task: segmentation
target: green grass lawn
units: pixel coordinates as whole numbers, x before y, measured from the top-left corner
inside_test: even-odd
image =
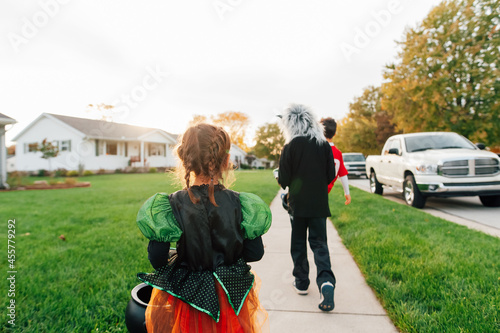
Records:
[[[332,209],[332,220],[345,244],[360,267],[368,283],[375,291],[395,325],[403,332],[500,332],[500,239],[467,228],[430,215],[421,211],[351,187],[352,203],[345,207],[341,186],[335,186],[329,199]]]
[[[0,233],[2,253],[7,253],[7,220],[16,218],[16,325],[19,332],[112,332],[125,331],[124,310],[130,298],[130,290],[138,283],[136,272],[151,271],[146,252],[147,242],[136,226],[135,217],[140,205],[155,192],[173,192],[179,188],[168,174],[123,174],[82,177],[81,181],[90,181],[93,187],[59,190],[0,192],[0,214],[4,231]],[[393,321],[402,332],[499,332],[500,276],[500,239],[428,215],[423,212],[353,188],[351,205],[345,207],[341,186],[336,186],[331,195],[332,219],[344,242],[355,258],[369,284],[375,291]],[[236,171],[236,182],[231,186],[234,190],[257,193],[269,204],[279,189],[270,171]],[[1,288],[0,305],[6,309],[8,299],[6,289]],[[8,328],[5,309],[0,315],[0,330]],[[4,282],[7,275],[7,256],[3,255],[1,261]],[[67,241],[58,239],[63,233]]]
[[[7,221],[12,218],[16,220],[16,323],[17,332],[112,332],[125,331],[124,310],[130,298],[130,291],[138,282],[136,272],[152,270],[147,259],[147,242],[135,224],[135,217],[139,208],[147,198],[157,192],[172,192],[180,188],[171,175],[160,174],[119,174],[84,177],[80,180],[91,182],[92,187],[57,190],[0,192],[0,214],[4,231],[0,233],[2,253],[7,254]],[[262,171],[236,171],[236,180],[231,189],[255,193],[268,203],[275,197],[278,187],[270,170]],[[0,304],[4,310],[0,314],[0,330],[9,328],[6,308],[8,300],[6,289],[1,287]],[[3,255],[1,261],[3,280],[7,278],[7,255]],[[60,240],[59,235],[65,235],[66,241]]]

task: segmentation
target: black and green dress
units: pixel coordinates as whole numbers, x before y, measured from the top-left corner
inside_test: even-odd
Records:
[[[217,331],[222,327],[229,331],[237,331],[240,325],[241,332],[258,331],[256,321],[262,320],[264,311],[259,303],[254,286],[255,275],[250,270],[247,261],[259,260],[263,253],[263,247],[261,237],[271,226],[271,214],[268,205],[257,196],[250,193],[240,193],[226,189],[221,185],[215,185],[214,197],[218,207],[211,204],[208,198],[208,185],[190,187],[194,194],[201,201],[196,204],[191,202],[187,190],[182,190],[172,194],[158,193],[147,200],[139,211],[137,221],[140,230],[150,241],[149,248],[149,258],[155,269],[154,273],[139,273],[137,278],[155,288],[146,315],[148,332],[155,331],[176,331],[197,330],[210,331],[208,325]],[[176,242],[177,258],[173,263],[168,263],[170,244]]]

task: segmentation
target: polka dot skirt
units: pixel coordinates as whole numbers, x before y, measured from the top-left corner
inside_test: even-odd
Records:
[[[250,272],[250,267],[245,263],[243,259],[239,259],[235,264],[228,266],[219,266],[214,272],[210,271],[192,271],[177,265],[165,266],[150,274],[140,273],[137,275],[140,280],[149,284],[157,288],[168,292],[174,296],[186,302],[197,309],[207,313],[217,321],[219,313],[219,303],[215,287],[215,277],[226,291],[229,301],[235,312],[237,314],[248,292],[251,288],[253,283],[254,277]]]

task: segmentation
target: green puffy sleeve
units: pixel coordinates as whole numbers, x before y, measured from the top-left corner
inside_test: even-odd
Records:
[[[243,219],[242,224],[242,228],[244,231],[245,238],[252,240],[266,233],[270,229],[272,218],[271,212],[269,207],[261,198],[254,194],[241,192],[239,197],[240,199]]]
[[[182,232],[172,210],[168,196],[166,193],[158,193],[147,199],[138,212],[136,221],[139,228],[143,235],[150,240],[153,240],[161,242],[177,242],[181,236]]]

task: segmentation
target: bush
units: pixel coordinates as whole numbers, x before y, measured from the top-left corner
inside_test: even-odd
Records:
[[[72,171],[67,172],[67,175],[65,176],[70,177],[75,177],[79,176],[79,172],[75,170],[70,170]]]
[[[157,168],[155,167],[150,167],[148,172],[151,173],[157,173]]]
[[[131,173],[138,173],[139,169],[135,167],[133,167],[130,172]]]
[[[64,169],[65,168],[60,168],[55,171],[55,177],[66,177],[68,173],[68,170]]]
[[[43,177],[50,176],[50,174],[47,170],[43,169],[39,169],[37,175],[39,177]]]
[[[104,168],[100,168],[96,173],[96,174],[101,175],[106,173],[106,170]]]
[[[115,174],[119,174],[123,173],[123,170],[121,168],[117,168],[116,170],[115,168]]]
[[[28,176],[28,175],[26,172],[16,171],[10,173],[9,172],[7,179],[7,183],[11,188],[16,187],[22,186],[24,181],[24,178]]]
[[[77,180],[78,179],[69,177],[65,179],[65,183],[69,185],[75,185],[77,182]]]
[[[242,170],[246,170],[251,169],[251,166],[242,163],[241,165],[240,163],[240,167]]]
[[[89,170],[85,170],[83,174],[83,176],[89,176],[93,175],[93,172]]]

